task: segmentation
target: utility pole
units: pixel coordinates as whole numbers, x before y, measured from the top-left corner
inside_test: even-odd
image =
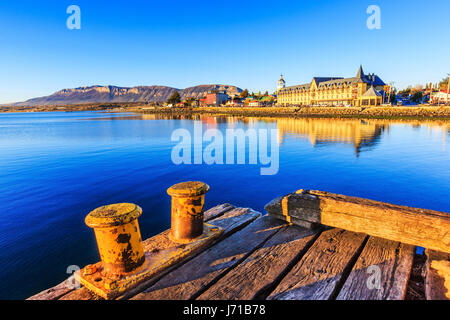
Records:
[[[392,92],[392,89],[395,83],[394,81],[391,81],[389,85],[390,85],[389,88],[388,103],[389,105],[390,101],[390,97]]]

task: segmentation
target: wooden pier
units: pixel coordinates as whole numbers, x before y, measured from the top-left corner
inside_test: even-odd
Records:
[[[349,300],[405,300],[415,259],[415,248],[423,241],[426,256],[424,282],[426,299],[435,300],[450,299],[450,254],[447,248],[450,238],[450,215],[446,213],[391,205],[368,200],[359,204],[356,198],[317,192],[302,191],[276,199],[265,208],[270,214],[262,214],[249,208],[239,208],[229,204],[218,205],[204,213],[204,219],[208,224],[221,228],[222,234],[211,242],[156,273],[150,278],[117,298],[139,300],[187,300],[191,299],[210,300],[261,300],[265,299],[296,300],[321,300],[326,299]],[[28,299],[35,300],[95,300],[101,298],[84,287],[74,288],[75,279],[71,278]],[[148,255],[181,250],[187,245],[171,241],[168,230],[142,242]],[[342,205],[339,210],[328,210],[331,201],[340,201]]]

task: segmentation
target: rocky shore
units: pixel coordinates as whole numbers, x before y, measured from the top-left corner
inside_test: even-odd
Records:
[[[382,107],[369,107],[365,108],[361,107],[243,107],[239,108],[233,107],[199,107],[193,108],[189,107],[181,108],[157,107],[148,104],[134,103],[119,103],[115,104],[86,104],[62,106],[6,107],[0,107],[0,112],[51,112],[58,111],[62,112],[89,111],[128,112],[134,112],[144,114],[185,115],[211,115],[234,116],[271,117],[289,117],[293,118],[300,117],[343,118],[378,119],[429,119],[450,120],[450,107],[442,106]]]
[[[153,114],[157,113],[172,114],[176,115],[185,114],[233,115],[238,116],[291,117],[317,117],[340,118],[357,118],[390,119],[402,118],[413,119],[446,119],[450,120],[450,107],[425,106],[421,107],[373,107],[369,108],[353,107],[258,107],[231,108],[223,107],[193,108],[154,108],[150,107],[142,108],[134,108],[130,111]]]

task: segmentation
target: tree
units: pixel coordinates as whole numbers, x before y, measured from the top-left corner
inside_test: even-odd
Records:
[[[446,77],[448,78],[444,78],[439,84],[440,91],[441,90],[447,90],[448,84],[448,79],[450,78]]]
[[[181,102],[181,98],[178,92],[179,91],[175,91],[169,98],[167,101],[167,103],[172,104],[176,104],[180,102]]]
[[[404,97],[408,96],[411,92],[411,87],[407,87],[409,88],[399,91],[399,95],[402,95]]]
[[[414,101],[415,103],[419,103],[422,102],[423,94],[423,92],[421,91],[417,91],[412,95],[411,100]]]
[[[269,96],[268,94],[267,98],[267,102],[273,103],[275,99],[275,97],[273,96]]]
[[[249,95],[249,93],[247,89],[246,89],[242,91],[239,96],[240,98],[244,98],[244,99],[248,97]]]
[[[193,97],[190,97],[188,98],[187,98],[185,102],[187,106],[193,106],[196,102],[198,100]]]
[[[391,88],[391,90],[389,94],[389,98],[388,98],[390,103],[395,104],[397,99],[397,90],[395,88]]]

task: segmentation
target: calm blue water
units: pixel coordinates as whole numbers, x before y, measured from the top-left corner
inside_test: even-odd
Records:
[[[222,131],[228,128],[278,128],[280,135],[280,157],[278,174],[271,176],[260,176],[260,165],[174,165],[171,160],[171,150],[176,143],[171,141],[171,133],[178,128],[193,129],[194,119],[158,119],[154,116],[79,112],[64,113],[0,114],[0,299],[26,298],[67,278],[66,270],[69,265],[85,265],[99,260],[93,231],[84,225],[84,217],[90,211],[104,204],[123,202],[133,202],[144,208],[144,214],[139,220],[143,237],[147,238],[170,227],[170,198],[164,191],[171,185],[181,181],[200,180],[212,186],[206,201],[207,207],[226,202],[261,210],[266,203],[278,196],[303,188],[316,189],[400,204],[450,212],[450,124],[439,122],[411,122],[405,123],[382,121],[308,119],[259,119],[206,117],[194,121],[203,123],[204,128],[217,128]]]

